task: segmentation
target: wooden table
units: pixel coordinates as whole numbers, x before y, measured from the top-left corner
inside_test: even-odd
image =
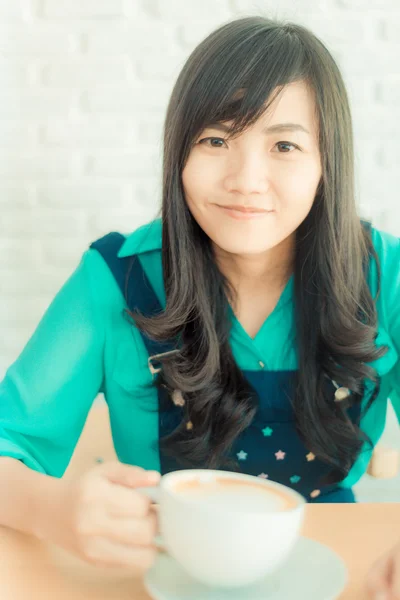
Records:
[[[144,588],[140,574],[125,569],[97,568],[82,561],[61,549],[0,526],[0,600],[150,600]],[[362,503],[358,504],[307,504],[305,520],[302,534],[328,545],[343,558],[349,571],[349,583],[339,600],[367,600],[364,584],[366,574],[374,561],[400,539],[400,503],[392,504],[387,503],[373,504]],[[94,465],[97,459],[111,460],[116,458],[110,430],[108,411],[105,403],[97,403],[90,412],[82,435],[64,477],[72,479]]]
[[[72,600],[149,600],[140,575],[127,569],[99,568],[87,564],[63,550],[6,528],[0,528],[0,600]],[[349,570],[349,584],[339,600],[367,600],[364,584],[366,574],[372,562],[400,538],[400,504],[322,504],[307,505],[303,535],[317,540],[330,546],[344,559]]]

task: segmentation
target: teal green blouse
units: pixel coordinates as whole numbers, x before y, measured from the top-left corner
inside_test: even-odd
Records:
[[[126,303],[116,282],[100,254],[93,248],[83,253],[80,263],[55,296],[18,358],[8,368],[0,386],[0,454],[17,458],[33,469],[60,478],[66,470],[92,404],[98,394],[103,393],[109,409],[114,448],[120,461],[150,469],[160,470],[157,442],[158,430],[157,391],[146,387],[152,380],[147,361],[148,355],[139,331],[123,314]],[[400,239],[390,234],[372,227],[372,239],[381,263],[381,292],[377,301],[378,327],[377,345],[388,344],[389,350],[385,356],[369,364],[376,368],[381,378],[380,394],[360,425],[376,445],[385,426],[388,397],[400,419]],[[232,313],[231,347],[237,364],[244,370],[266,369],[287,370],[298,368],[295,349],[292,342],[293,326],[291,305],[293,301],[293,274],[275,307],[253,340]],[[119,252],[121,258],[137,253],[161,303],[165,307],[161,257],[161,219],[156,219],[138,228],[128,236]],[[364,473],[369,463],[371,452],[366,446],[341,486],[348,487],[354,485]],[[373,260],[368,284],[372,292],[376,293],[377,270]],[[367,392],[373,389],[373,383],[367,380]]]

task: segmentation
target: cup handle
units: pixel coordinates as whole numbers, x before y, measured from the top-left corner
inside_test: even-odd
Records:
[[[136,492],[137,491],[149,497],[155,504],[159,504],[160,490],[159,486],[158,485],[156,486],[152,486],[136,488]]]
[[[136,488],[136,490],[150,498],[154,504],[159,505],[160,490],[159,486],[151,486],[147,487]],[[165,545],[162,538],[161,534],[157,534],[154,539],[154,544],[160,552],[167,552]]]

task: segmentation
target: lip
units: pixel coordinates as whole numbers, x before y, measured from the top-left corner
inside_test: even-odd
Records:
[[[227,207],[219,205],[215,205],[222,210],[228,215],[233,218],[241,220],[245,220],[258,218],[265,217],[275,212],[276,211],[269,211],[262,209],[252,209],[248,207],[240,207],[242,206],[234,207]]]

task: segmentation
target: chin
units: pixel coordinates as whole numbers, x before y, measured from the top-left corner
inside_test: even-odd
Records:
[[[261,243],[254,240],[247,241],[231,240],[221,239],[217,237],[213,239],[213,240],[216,245],[224,251],[231,254],[244,255],[254,255],[261,254],[267,251],[276,245],[276,244],[265,245],[265,240]]]

